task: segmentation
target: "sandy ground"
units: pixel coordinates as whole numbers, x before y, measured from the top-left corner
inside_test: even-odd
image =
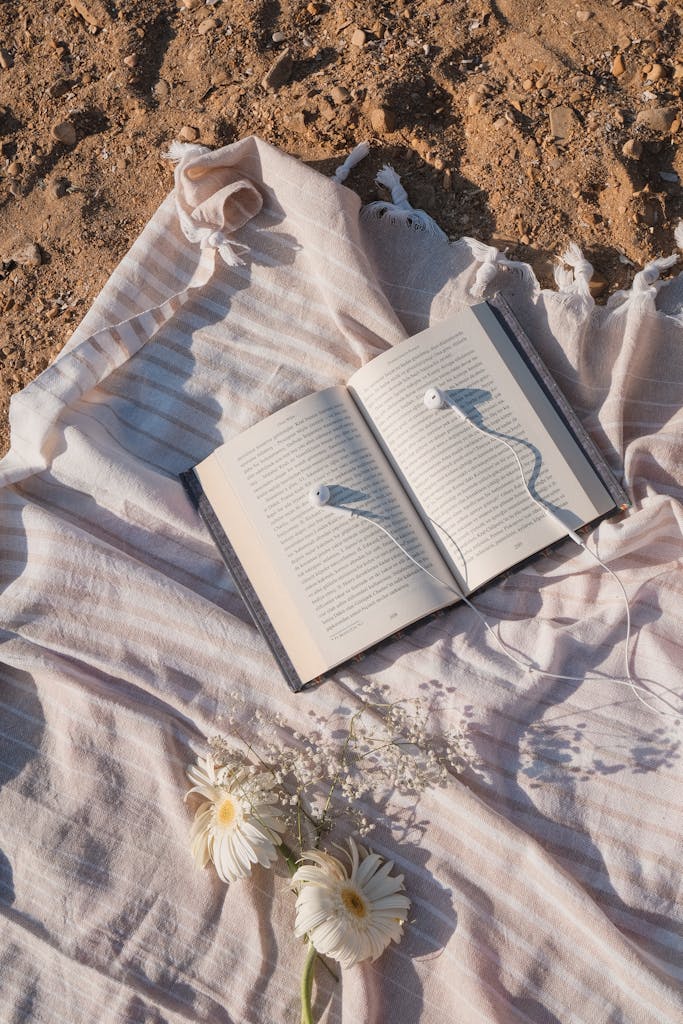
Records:
[[[172,185],[172,169],[161,155],[175,138],[220,146],[253,132],[329,174],[360,139],[372,141],[372,153],[350,180],[366,201],[381,197],[373,177],[387,160],[400,172],[413,204],[431,212],[452,238],[467,234],[509,249],[508,255],[531,262],[544,284],[550,284],[554,258],[571,239],[580,243],[596,268],[595,291],[599,301],[626,284],[647,259],[674,251],[673,228],[683,213],[681,127],[683,4],[664,0],[410,0],[328,3],[287,0],[40,0],[4,1],[0,12],[0,454],[8,447],[7,410],[10,395],[30,381],[55,357],[109,275]]]

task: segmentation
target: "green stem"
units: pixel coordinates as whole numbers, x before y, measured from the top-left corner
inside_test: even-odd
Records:
[[[293,852],[283,840],[278,847],[279,850],[286,862],[291,876],[293,876],[298,867],[296,859]]]
[[[311,1000],[312,996],[314,967],[317,956],[317,952],[312,943],[309,943],[308,953],[305,963],[301,981],[301,1024],[314,1024],[313,1020]]]

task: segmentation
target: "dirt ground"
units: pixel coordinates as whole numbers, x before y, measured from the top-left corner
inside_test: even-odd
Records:
[[[413,204],[431,212],[450,236],[471,235],[509,249],[508,255],[531,262],[543,283],[550,284],[553,260],[567,242],[577,240],[596,267],[595,292],[599,301],[628,282],[647,259],[674,251],[673,228],[683,214],[681,124],[683,77],[683,2],[619,0],[311,0],[3,0],[0,11],[0,454],[8,448],[7,409],[10,395],[30,381],[55,357],[115,266],[172,185],[172,168],[161,156],[172,139],[197,140],[214,148],[255,133],[329,174],[363,138],[373,142],[372,152],[350,181],[366,201],[381,197],[373,177],[387,160],[399,171]]]

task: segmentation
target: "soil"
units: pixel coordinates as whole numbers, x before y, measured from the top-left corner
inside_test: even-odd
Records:
[[[341,0],[329,3],[298,0],[5,0],[0,6],[0,454],[8,448],[8,398],[52,362],[117,263],[172,186],[172,168],[161,156],[175,138],[217,147],[254,133],[330,174],[359,140],[370,139],[373,151],[348,181],[366,201],[387,197],[373,181],[377,170],[387,161],[399,172],[413,204],[431,212],[451,237],[474,236],[532,264],[543,284],[552,284],[552,263],[569,241],[577,241],[597,269],[593,286],[599,302],[628,283],[645,261],[674,250],[673,229],[683,213],[681,123],[683,84],[683,4],[664,0]]]

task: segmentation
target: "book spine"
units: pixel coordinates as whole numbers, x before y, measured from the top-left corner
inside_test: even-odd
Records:
[[[300,691],[304,686],[252,585],[246,572],[203,490],[200,481],[191,468],[180,475],[180,479],[193,505],[205,523],[211,534],[254,623],[266,641],[287,683],[294,692]]]
[[[531,341],[505,300],[500,294],[486,301],[531,371],[556,408],[566,427],[592,464],[594,469],[613,500],[616,507],[622,511],[630,507],[631,503],[625,491],[617,482],[603,455],[583,426],[563,393],[536,351]]]

